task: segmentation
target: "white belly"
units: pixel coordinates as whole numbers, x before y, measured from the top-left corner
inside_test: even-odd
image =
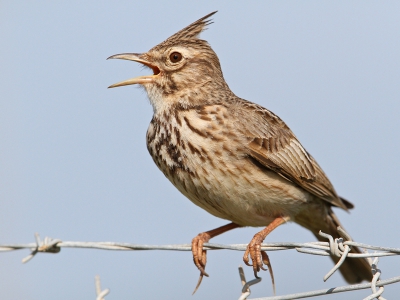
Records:
[[[215,216],[229,220],[243,226],[266,226],[275,218],[279,216],[291,216],[301,210],[304,204],[313,198],[309,193],[281,177],[274,172],[267,169],[262,169],[254,163],[246,154],[240,143],[230,140],[225,130],[217,131],[210,120],[204,121],[197,116],[195,111],[189,111],[168,121],[158,120],[150,125],[147,135],[148,149],[155,162],[168,179],[188,198],[194,203]],[[228,124],[224,124],[224,129],[228,131],[233,129]],[[175,128],[179,129],[179,134],[176,133]],[[164,123],[168,125],[159,125]]]

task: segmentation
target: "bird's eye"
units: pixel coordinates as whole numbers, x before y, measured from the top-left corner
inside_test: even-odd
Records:
[[[169,57],[171,62],[176,63],[182,60],[182,54],[178,52],[175,52],[171,53]]]

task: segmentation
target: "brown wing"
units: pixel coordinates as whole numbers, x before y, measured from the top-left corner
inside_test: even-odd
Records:
[[[347,207],[338,196],[329,180],[315,160],[307,152],[300,143],[287,125],[277,116],[263,107],[247,101],[240,99],[232,106],[232,112],[236,118],[236,128],[248,139],[248,154],[266,167],[274,171],[286,179],[295,183],[309,192],[326,201],[333,205],[347,210]]]

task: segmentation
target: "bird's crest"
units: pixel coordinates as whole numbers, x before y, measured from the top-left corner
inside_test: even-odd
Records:
[[[191,24],[179,31],[173,35],[160,44],[160,46],[163,45],[171,44],[175,43],[179,41],[187,41],[191,40],[198,39],[199,34],[206,29],[207,26],[213,23],[209,18],[217,12],[218,11],[215,11],[203,17]]]

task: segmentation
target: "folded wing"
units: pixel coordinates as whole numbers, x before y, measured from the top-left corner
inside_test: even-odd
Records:
[[[235,126],[246,138],[248,142],[247,147],[249,157],[250,156],[269,169],[274,171],[286,179],[298,185],[309,192],[335,206],[341,207],[346,210],[352,207],[350,202],[348,206],[338,196],[329,180],[320,167],[312,157],[303,147],[287,125],[277,116],[268,110],[256,104],[242,100],[233,105],[232,113],[236,118]]]

